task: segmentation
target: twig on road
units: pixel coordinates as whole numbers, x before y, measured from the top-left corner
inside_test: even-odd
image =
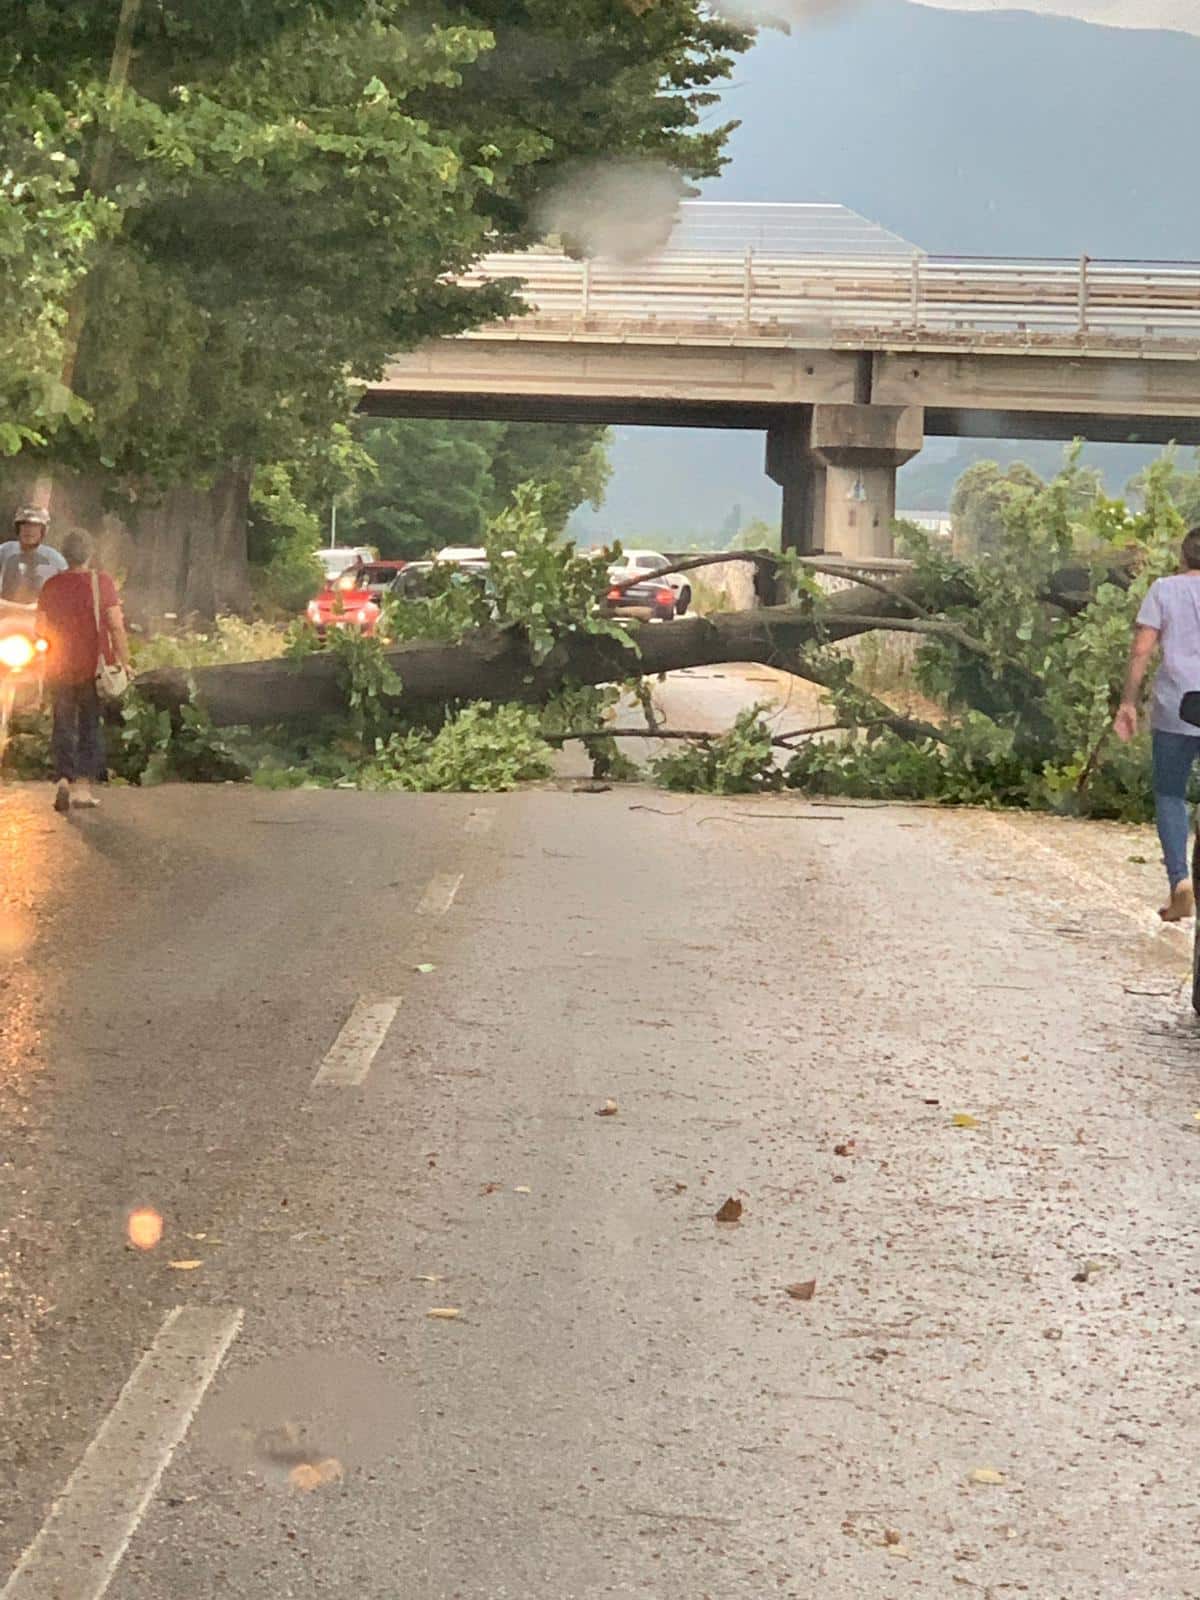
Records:
[[[801,820],[817,822],[840,822],[845,819],[839,815],[816,815],[805,812],[747,812],[728,816],[714,814],[698,819],[698,823],[715,821],[772,820]]]
[[[738,1526],[740,1519],[704,1514],[675,1511],[661,1511],[650,1508],[627,1506],[626,1510],[629,1515],[646,1517],[664,1520],[677,1520],[696,1521],[729,1527]]]

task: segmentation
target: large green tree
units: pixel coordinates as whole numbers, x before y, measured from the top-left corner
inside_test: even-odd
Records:
[[[465,290],[447,280],[486,248],[521,245],[533,236],[538,199],[559,176],[598,156],[664,160],[691,178],[717,170],[724,130],[700,130],[713,86],[750,36],[713,18],[698,0],[444,0],[435,8],[388,0],[71,0],[0,0],[4,154],[21,156],[36,118],[54,112],[69,203],[104,206],[112,222],[106,242],[79,240],[76,217],[41,208],[55,240],[48,259],[69,262],[72,235],[92,251],[86,295],[77,300],[65,366],[89,415],[68,417],[53,446],[57,459],[136,485],[196,480],[236,462],[287,460],[348,412],[352,379],[374,376],[392,352],[487,319],[511,302],[504,288]],[[69,270],[43,275],[61,327],[71,288]]]
[[[417,558],[444,544],[479,544],[487,522],[506,508],[520,485],[533,482],[542,490],[541,513],[552,530],[561,534],[572,511],[585,502],[599,503],[609,474],[604,429],[573,425],[402,420],[360,423],[358,434],[369,464],[338,521],[341,534],[348,542],[371,544],[388,557]]]

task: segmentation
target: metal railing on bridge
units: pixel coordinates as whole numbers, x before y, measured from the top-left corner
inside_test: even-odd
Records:
[[[846,341],[932,337],[937,341],[1010,344],[1057,342],[1065,337],[1082,344],[1164,343],[1200,349],[1200,263],[1172,263],[944,258],[781,258],[749,252],[744,255],[670,253],[642,262],[581,261],[544,249],[525,254],[486,256],[464,280],[467,285],[513,277],[523,280],[522,296],[533,314],[501,325],[509,337],[615,338],[658,334],[752,342],[788,339],[814,332]],[[474,336],[497,336],[495,327]]]

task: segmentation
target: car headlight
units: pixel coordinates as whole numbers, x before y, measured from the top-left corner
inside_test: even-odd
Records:
[[[12,671],[20,671],[28,667],[35,658],[37,652],[35,643],[24,634],[14,633],[0,639],[0,664]]]

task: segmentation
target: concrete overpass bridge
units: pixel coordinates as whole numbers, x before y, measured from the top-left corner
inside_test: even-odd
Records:
[[[538,420],[758,429],[767,433],[766,470],[782,487],[785,547],[855,556],[890,556],[896,469],[919,452],[926,436],[949,435],[1200,445],[1200,264],[1078,262],[763,255],[672,251],[638,264],[581,262],[543,248],[520,256],[488,256],[463,282],[518,280],[529,314],[397,358],[363,396],[363,410],[375,415]]]

